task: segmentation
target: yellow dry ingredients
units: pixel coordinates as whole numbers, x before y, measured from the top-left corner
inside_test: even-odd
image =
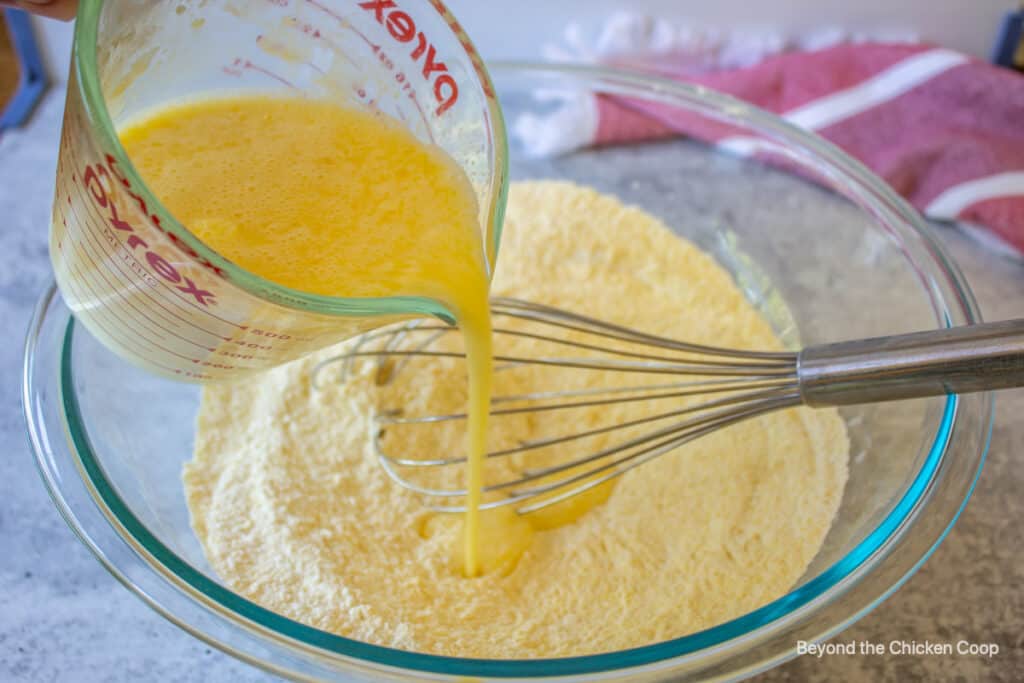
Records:
[[[235,591],[277,612],[315,627],[364,641],[416,651],[468,657],[514,658],[583,655],[644,645],[684,635],[741,615],[787,593],[816,554],[837,510],[847,475],[848,438],[835,410],[792,409],[747,421],[696,441],[632,471],[561,518],[557,510],[539,523],[502,517],[494,522],[510,534],[510,548],[481,578],[467,579],[459,569],[458,518],[430,515],[421,499],[392,483],[377,462],[372,443],[375,411],[398,406],[411,415],[465,406],[465,371],[454,362],[418,361],[403,369],[388,386],[377,386],[373,367],[363,365],[347,383],[316,390],[310,381],[313,365],[339,348],[276,369],[244,385],[204,387],[194,459],[185,469],[185,485],[193,524],[214,569]],[[586,188],[559,181],[513,183],[493,293],[553,304],[660,335],[699,343],[770,350],[782,348],[767,324],[713,259],[642,211]],[[391,453],[426,456],[464,452],[464,431],[450,427],[389,429],[384,445]],[[491,448],[565,431],[567,417],[552,416],[491,420]],[[495,374],[495,395],[559,384],[562,370],[528,368]],[[658,408],[643,403],[575,412],[570,428],[631,418]],[[528,351],[529,342],[498,339],[495,353]],[[459,486],[465,473],[457,466],[438,475],[439,482]],[[637,382],[635,376],[604,377],[592,372],[593,383]],[[513,468],[524,463],[509,462],[488,467]],[[579,374],[563,379],[579,387]]]

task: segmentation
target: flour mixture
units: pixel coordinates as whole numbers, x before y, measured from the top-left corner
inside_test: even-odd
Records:
[[[788,592],[818,551],[838,507],[847,473],[848,439],[835,410],[791,409],[732,426],[636,469],[588,497],[532,520],[498,514],[483,525],[506,536],[504,550],[484,562],[485,575],[466,579],[458,563],[459,518],[429,514],[420,499],[391,482],[376,461],[372,446],[375,410],[397,407],[418,414],[465,404],[465,371],[453,361],[411,365],[382,388],[368,365],[345,383],[313,389],[310,372],[319,360],[340,353],[335,349],[279,368],[245,384],[204,387],[194,457],[184,476],[194,526],[213,568],[230,587],[270,609],[316,627],[364,641],[416,651],[468,657],[515,658],[583,655],[645,645],[704,629],[756,608]],[[713,259],[679,238],[651,216],[591,190],[560,182],[531,182],[512,185],[494,293],[552,304],[657,334],[704,344],[769,350],[781,347],[767,324]],[[430,455],[464,452],[464,432],[453,429],[386,436],[388,452],[415,447]],[[551,422],[492,420],[491,446],[550,434]],[[540,375],[496,373],[496,394],[527,386]],[[573,417],[580,426],[608,414],[602,407]],[[627,406],[611,417],[624,420],[651,408]],[[544,381],[558,383],[560,370],[544,369]]]

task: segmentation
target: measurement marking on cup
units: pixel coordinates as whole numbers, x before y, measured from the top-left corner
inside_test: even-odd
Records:
[[[160,285],[156,278],[143,268],[131,255],[108,229],[104,227],[103,232],[109,246],[114,251],[102,250],[109,253],[110,261],[114,263],[123,262],[132,272],[126,278],[133,283],[144,282],[149,288],[156,288]],[[78,212],[78,205],[72,205],[71,209],[74,219],[82,225],[82,218]],[[83,230],[82,232],[94,238],[93,230]],[[87,205],[84,211],[89,212]]]
[[[108,213],[107,220],[112,228],[127,235],[126,245],[133,250],[139,249],[144,250],[145,259],[153,271],[180,291],[192,296],[206,308],[215,302],[215,295],[211,292],[200,288],[190,278],[182,276],[168,260],[154,250],[137,232],[136,227],[121,218],[113,197],[109,195],[100,178],[104,175],[109,181],[111,173],[101,164],[87,166],[83,176],[82,183],[91,199]]]
[[[186,337],[175,331],[166,327],[156,320],[147,315],[145,310],[141,310],[135,306],[131,299],[131,292],[136,291],[149,298],[145,290],[131,287],[125,287],[124,284],[132,285],[132,283],[112,283],[105,274],[111,271],[95,261],[91,252],[93,246],[87,245],[86,240],[79,240],[79,244],[82,248],[80,253],[85,257],[108,286],[112,293],[116,295],[142,318],[151,323],[172,337],[182,340],[206,351],[212,352],[216,349]],[[95,239],[90,236],[86,239]]]
[[[289,47],[286,43],[277,40],[272,37],[261,34],[256,37],[257,44],[266,44],[266,51],[272,54],[279,53],[286,53]],[[301,65],[309,68],[321,75],[326,75],[327,72],[319,66],[308,61],[296,62]]]
[[[273,72],[266,68],[254,63],[247,59],[235,58],[233,62],[233,66],[239,67],[244,70],[249,70],[257,72],[272,78],[292,89],[296,89],[296,86],[288,80]]]
[[[109,228],[104,228],[104,234],[115,252],[104,251],[98,236],[86,229],[84,239],[79,241],[78,256],[87,259],[92,269],[98,271],[108,290],[143,319],[151,323],[172,337],[194,345],[210,353],[246,360],[270,360],[248,354],[239,354],[214,347],[209,347],[174,332],[147,315],[130,302],[130,296],[120,290],[129,289],[142,295],[168,314],[173,316],[193,329],[229,343],[242,344],[246,343],[230,337],[223,336],[204,328],[196,326],[193,322],[180,317],[166,306],[146,288],[140,287],[139,276],[143,276],[151,288],[160,289],[159,281],[144,272],[131,254],[117,239]],[[107,278],[105,273],[115,273],[126,276],[120,287]],[[71,211],[78,223],[82,224],[82,217],[78,215],[80,203],[72,203]],[[132,262],[137,266],[138,272],[125,273],[123,267],[131,268]],[[221,364],[206,363],[211,366],[226,369],[234,369],[238,366],[225,366]],[[95,256],[98,251],[105,256],[102,265],[97,262]],[[274,352],[274,345],[253,345]],[[272,333],[268,337],[277,336],[286,342],[289,337]],[[159,334],[149,326],[141,325],[150,333]],[[165,348],[145,337],[146,341],[159,348]],[[242,324],[239,329],[244,331],[250,328]],[[85,211],[91,212],[89,204],[85,203]],[[196,360],[186,356],[176,354],[188,360]],[[104,264],[111,264],[111,268],[105,268]],[[169,320],[163,319],[166,323],[174,325]]]
[[[115,239],[116,244],[112,245],[115,251],[112,255],[118,258],[103,259],[104,263],[113,261],[116,264],[119,259],[130,267],[134,264],[133,270],[137,272],[135,278],[129,278],[129,283],[136,284],[140,279],[153,289],[159,289],[157,286],[158,281],[152,275],[147,273],[144,268],[130,253],[120,242]],[[91,217],[97,218],[95,221],[82,221],[78,213],[78,206],[72,203],[72,211],[81,226],[83,231],[87,233],[91,232],[90,225],[97,223],[105,226],[105,221],[102,217],[96,216],[97,210],[92,203],[86,202],[80,203],[87,208],[84,210],[89,213]],[[138,291],[148,294],[146,290],[139,288]],[[181,298],[176,296],[175,298],[180,304]],[[81,189],[83,195],[89,190]],[[113,204],[113,198],[108,198],[108,201]],[[213,335],[220,339],[225,339],[219,335]],[[152,300],[156,301],[154,297],[147,297]],[[95,236],[89,236],[91,240]],[[74,155],[70,156],[74,159]]]
[[[128,280],[135,284],[143,283],[152,289],[159,287],[159,281],[145,269],[115,237],[111,238],[104,227],[104,233],[110,248],[104,251],[109,252],[109,261],[115,263],[122,262],[132,271],[128,276]],[[93,217],[87,215],[84,223],[79,213],[80,206],[88,215],[92,213],[87,203],[71,205],[71,210],[74,218],[79,225],[86,226],[92,225],[87,221]],[[86,228],[81,231],[93,238],[93,230]],[[102,221],[97,222],[102,225]]]
[[[429,121],[426,114],[421,106],[414,90],[409,93],[409,98],[413,103],[423,122],[429,139],[431,143],[435,142],[433,134],[429,124]]]
[[[112,334],[100,315],[101,308],[89,311],[88,315],[82,316],[83,324],[94,323],[110,341],[141,361],[175,374],[186,374],[183,370],[167,366],[150,359],[152,353],[146,351],[143,346],[133,349],[127,344],[128,338]],[[78,300],[84,300],[96,295],[87,292],[87,296],[83,296],[79,291],[79,282],[72,285],[73,277],[63,284]],[[136,346],[137,339],[131,338],[132,346]]]
[[[95,315],[101,309],[118,323],[119,328],[133,330],[136,334],[128,335],[123,334],[115,338],[136,338],[147,343],[160,350],[188,361],[197,362],[193,357],[179,353],[160,344],[153,339],[139,332],[140,328],[144,330],[152,331],[133,316],[129,319],[119,314],[118,309],[107,306],[89,311],[89,315]],[[90,282],[78,268],[69,262],[68,269],[74,278],[83,283],[93,294],[97,299],[95,284]]]
[[[158,216],[149,212],[149,208],[144,198],[133,190],[130,181],[118,170],[116,158],[106,153],[105,159],[112,175],[119,180],[125,193],[131,198],[142,213],[144,219],[143,226],[147,223],[161,235],[171,242],[172,250],[185,254],[185,256],[221,279],[228,279],[225,271],[206,257],[201,255],[189,244],[175,233],[164,228]],[[167,271],[159,268],[157,263],[153,263],[149,253],[146,261],[163,277],[175,285],[175,289],[192,295],[205,306],[209,303],[215,303],[215,294],[201,290],[194,286],[189,278],[183,278],[188,287],[177,286],[178,278],[174,277],[176,269],[171,261],[166,263]],[[203,297],[210,297],[210,302],[205,301]],[[223,321],[233,325],[231,321]],[[115,228],[120,227],[112,223]]]
[[[231,351],[224,349],[217,349],[215,353],[218,355],[242,360],[246,360],[266,362],[271,361],[272,359],[251,354],[244,354]]]
[[[232,343],[247,349],[256,349],[273,351],[275,347],[272,345],[262,345],[252,342],[247,342],[243,340],[236,339],[228,340],[228,343]]]
[[[117,171],[115,160],[107,154],[107,163],[113,170],[109,170],[104,164],[86,165],[81,182],[85,194],[100,208],[107,210],[108,216],[101,224],[109,223],[112,228],[128,235],[125,244],[132,250],[139,248],[145,251],[145,260],[154,272],[172,285],[174,290],[191,296],[200,304],[206,308],[216,304],[216,297],[213,292],[200,288],[191,278],[184,276],[163,256],[150,248],[149,244],[137,234],[137,227],[120,218],[114,197],[108,193],[108,186],[112,189],[116,186],[110,178],[117,178],[129,195],[136,199],[144,210],[145,206],[140,196],[132,191],[129,182]],[[152,221],[155,230],[169,239],[177,252],[185,248],[179,245],[173,234],[162,229],[156,216],[146,215],[146,221]],[[199,264],[212,266],[219,273],[219,269],[202,259]],[[101,178],[107,179],[106,186]]]
[[[327,37],[314,25],[302,20],[297,16],[291,16],[286,19],[287,24],[307,37],[326,44],[333,54],[338,55],[354,67],[358,67],[360,65],[353,59],[333,41]],[[309,63],[322,74],[326,75],[325,71]]]
[[[335,19],[344,27],[350,27],[350,23],[341,16],[315,0],[305,0],[306,3],[322,11]],[[369,43],[368,39],[356,30],[357,33],[364,38]]]
[[[90,265],[97,270],[112,292],[119,295],[120,299],[143,318],[158,327],[172,337],[179,339],[211,353],[217,353],[222,350],[218,347],[210,347],[177,333],[173,330],[169,329],[156,320],[147,316],[144,310],[140,310],[132,303],[130,294],[125,294],[123,290],[130,290],[141,294],[165,311],[187,324],[189,328],[211,336],[228,343],[237,343],[232,337],[224,337],[204,328],[196,326],[193,322],[181,318],[167,309],[145,289],[136,286],[138,280],[130,279],[122,281],[124,286],[120,287],[110,282],[103,273],[109,270],[96,263],[91,248],[89,252],[84,248],[86,244],[81,242],[82,249],[77,253],[88,259]],[[88,239],[95,240],[94,236],[90,235]],[[273,346],[265,348],[273,350]],[[169,324],[175,324],[163,319]],[[155,312],[154,308],[149,311]],[[113,259],[115,264],[117,259]]]
[[[161,234],[167,238],[179,252],[183,252],[205,269],[212,272],[221,279],[226,279],[226,274],[222,268],[216,265],[206,257],[201,255],[174,232],[164,229],[159,217],[155,213],[150,213],[148,204],[142,196],[134,191],[128,179],[118,170],[117,161],[109,152],[105,157],[106,163],[114,177],[118,179],[122,186],[123,190],[135,203],[144,216],[144,225],[146,221]]]
[[[79,252],[91,267],[91,271],[97,273],[99,278],[108,286],[105,289],[110,297],[116,299],[121,299],[130,308],[134,311],[139,314],[140,324],[145,329],[155,334],[159,334],[154,330],[142,324],[140,320],[145,320],[152,323],[172,336],[194,344],[195,343],[176,334],[151,320],[150,318],[140,311],[130,302],[129,298],[122,293],[124,288],[111,283],[106,274],[107,269],[94,261],[91,255],[86,252],[84,241],[78,241],[80,248]],[[206,350],[212,350],[207,347],[196,344]]]
[[[174,287],[160,286],[158,282],[134,256],[128,246],[118,240],[119,247],[115,247],[117,256],[134,271],[138,268],[140,273],[144,273],[144,278],[152,278],[151,291],[170,292],[171,296],[165,300],[187,307],[191,307],[235,329],[246,329],[235,322],[220,317],[207,308],[202,308],[183,294],[176,292],[180,288]],[[84,199],[72,205],[82,230],[86,232],[91,232],[94,225],[106,225],[107,221],[98,211],[97,202],[85,201],[84,197],[92,193],[77,183],[74,187]],[[76,212],[79,205],[85,207],[85,211],[95,220],[82,221]],[[67,150],[69,159],[73,163],[80,163],[75,153],[70,148]],[[166,234],[158,230],[154,225],[150,229],[159,234]],[[215,335],[225,340],[231,337]],[[185,277],[187,284],[192,282]],[[200,327],[195,328],[207,331]],[[172,245],[177,246],[172,240]],[[135,277],[133,281],[139,278]]]
[[[192,328],[220,339],[226,340],[230,338],[196,325],[194,321],[181,317],[171,309],[164,305],[162,297],[155,296],[150,292],[157,291],[165,291],[158,281],[143,268],[119,240],[105,228],[104,235],[114,252],[103,262],[112,263],[117,272],[125,276],[125,282],[137,291],[143,294],[158,307]],[[78,214],[78,204],[73,204],[71,210],[75,219],[80,225],[84,225],[82,218]],[[90,229],[82,230],[90,240],[98,240],[97,236]],[[149,289],[138,286],[140,277],[148,285]],[[123,264],[130,269],[131,273],[124,272],[118,264]],[[165,301],[180,301],[176,296]],[[90,210],[86,204],[86,211]],[[101,246],[97,250],[103,250]]]
[[[299,31],[305,35],[316,40],[324,39],[322,33],[313,25],[307,22],[302,21],[298,16],[293,15],[285,19],[286,24]],[[325,40],[332,47],[336,47],[329,41]]]
[[[90,283],[78,269],[75,265],[68,264],[68,270],[81,280],[83,284],[99,299],[100,295],[95,293],[100,291],[101,288],[97,288],[94,282]],[[159,333],[146,325],[135,316],[129,313],[133,323],[130,327],[135,332],[144,331],[159,336]],[[116,308],[108,306],[104,306],[104,310],[108,312],[112,316],[123,322],[123,317],[119,315]],[[141,333],[134,336],[147,341],[152,341],[146,335]],[[104,294],[103,298],[116,296],[116,289],[114,293]],[[126,334],[126,336],[131,336],[131,334]],[[94,266],[93,270],[97,270]]]
[[[93,232],[87,230],[83,231],[91,243],[95,244],[95,252],[99,252],[101,260],[105,263],[111,263],[113,271],[124,276],[121,281],[126,289],[137,291],[155,304],[158,308],[179,321],[195,329],[220,339],[224,337],[198,326],[192,321],[182,317],[164,305],[161,299],[151,294],[152,289],[159,289],[159,283],[147,273],[142,273],[149,288],[139,287],[138,277],[141,264],[137,264],[138,268],[133,268],[129,260],[135,263],[134,259],[123,247],[112,232],[105,228],[103,234],[110,246],[116,251],[112,254],[103,248],[103,244]],[[122,268],[121,263],[132,271],[127,273]],[[76,208],[72,205],[72,211],[76,212]],[[165,319],[168,324],[176,324]],[[102,258],[107,255],[111,258]]]

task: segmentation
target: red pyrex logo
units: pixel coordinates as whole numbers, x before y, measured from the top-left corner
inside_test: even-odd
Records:
[[[119,216],[117,208],[111,199],[101,177],[110,185],[112,176],[118,179],[125,188],[130,188],[128,181],[117,170],[115,159],[107,154],[108,167],[101,164],[86,166],[81,179],[91,198],[97,206],[107,211],[109,224],[115,230],[128,234],[126,245],[132,253],[137,253],[141,250],[145,261],[155,273],[182,292],[193,297],[198,303],[206,307],[215,302],[215,294],[198,287],[193,280],[184,276],[165,258],[151,249],[148,243],[138,235],[134,227]],[[164,230],[156,216],[151,216],[154,226],[170,238],[178,246],[191,256],[198,257],[196,253],[176,236]],[[129,189],[127,193],[138,203],[141,210],[148,216],[148,210],[144,200]],[[202,264],[222,275],[219,268],[201,259]]]
[[[373,12],[376,19],[394,39],[401,43],[409,43],[416,39],[416,45],[409,55],[415,62],[423,57],[422,77],[429,82],[433,79],[433,94],[439,105],[435,113],[440,116],[456,103],[459,95],[458,86],[455,80],[448,72],[447,66],[443,62],[437,61],[436,47],[430,42],[422,31],[417,31],[416,24],[410,15],[399,9],[395,0],[371,0],[358,4],[361,8]]]

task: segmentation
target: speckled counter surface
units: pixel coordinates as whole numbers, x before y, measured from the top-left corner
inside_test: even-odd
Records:
[[[20,407],[22,341],[33,304],[50,276],[46,242],[62,98],[51,94],[29,129],[0,139],[0,327],[10,336],[0,347],[0,434],[4,448],[0,463],[0,681],[266,681],[271,677],[206,646],[161,618],[116,582],[75,538],[49,500],[33,464]],[[871,655],[800,657],[758,678],[762,681],[892,680],[1017,681],[1024,669],[1024,551],[1020,530],[1024,520],[1024,420],[1024,392],[1018,390],[1000,395],[991,450],[976,492],[954,531],[921,570],[889,600],[838,637],[837,641],[993,642],[1002,650],[996,657]],[[988,320],[1024,317],[1024,266],[990,253],[952,230],[939,228],[942,237],[965,272]]]

